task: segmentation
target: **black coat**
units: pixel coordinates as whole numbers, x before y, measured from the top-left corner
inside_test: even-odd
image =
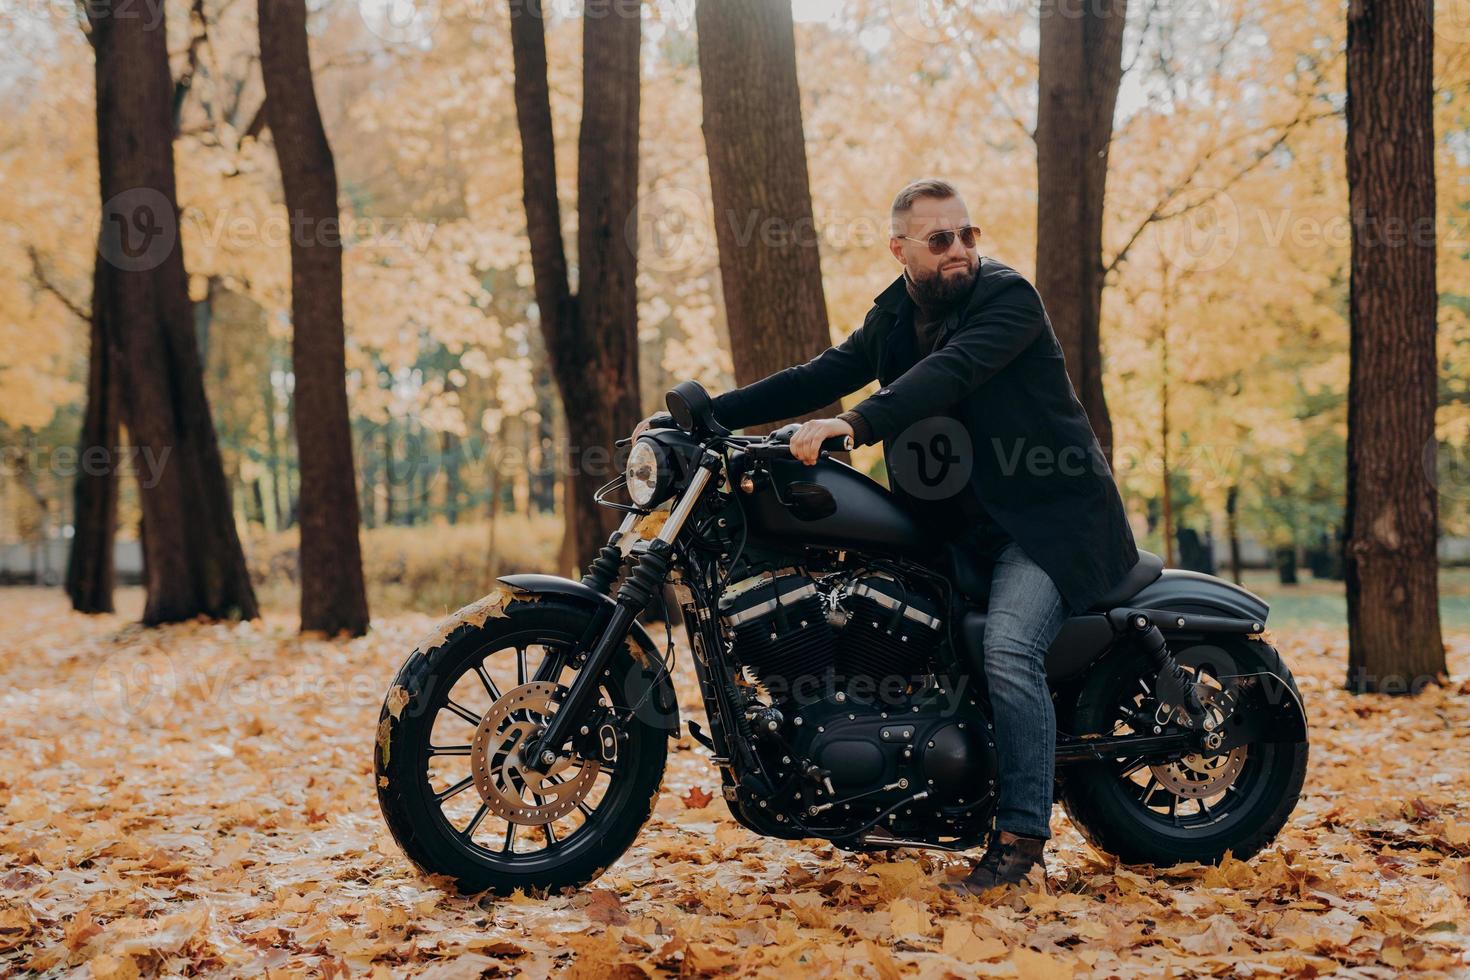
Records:
[[[878,379],[881,389],[855,407],[883,447],[892,486],[914,506],[930,505],[948,521],[957,513],[979,522],[986,514],[1046,572],[1074,612],[1087,609],[1135,565],[1138,553],[1113,476],[1065,370],[1062,351],[1036,289],[1013,268],[984,257],[970,298],[941,322],[932,354],[919,358],[912,321],[914,306],[901,277],[879,295],[860,327],[838,345],[803,363],[713,399],[714,416],[733,429],[791,418],[816,410]],[[969,528],[950,529],[950,538],[961,538]]]

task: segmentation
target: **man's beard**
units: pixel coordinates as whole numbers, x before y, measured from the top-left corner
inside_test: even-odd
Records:
[[[971,265],[963,274],[947,275],[937,269],[922,278],[916,278],[910,271],[904,270],[908,290],[917,305],[926,310],[944,309],[956,304],[967,297],[974,286],[979,270],[978,262]]]

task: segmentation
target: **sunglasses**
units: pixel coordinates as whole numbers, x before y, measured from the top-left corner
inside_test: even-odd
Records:
[[[950,229],[935,232],[923,239],[915,238],[908,236],[895,236],[900,238],[922,244],[926,244],[931,254],[938,255],[942,254],[949,250],[957,236],[966,249],[974,248],[982,230],[974,225],[958,229]]]

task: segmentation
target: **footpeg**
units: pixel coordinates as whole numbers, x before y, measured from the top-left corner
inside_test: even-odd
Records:
[[[691,735],[696,742],[712,752],[716,752],[714,742],[710,737],[704,733],[700,724],[691,720],[687,723]]]

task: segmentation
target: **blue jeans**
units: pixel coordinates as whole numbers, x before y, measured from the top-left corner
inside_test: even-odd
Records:
[[[998,763],[996,830],[1049,839],[1054,777],[1055,715],[1047,684],[1044,663],[1047,650],[1071,612],[1048,575],[1013,541],[1002,546],[995,559],[984,638],[985,670],[994,716]]]

